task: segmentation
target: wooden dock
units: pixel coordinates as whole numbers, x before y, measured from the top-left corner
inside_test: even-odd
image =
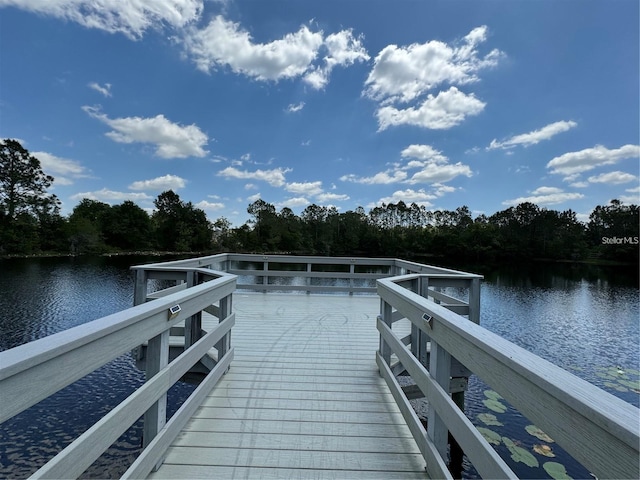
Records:
[[[215,387],[171,446],[161,467],[149,478],[426,478],[424,460],[385,382],[380,376],[374,357],[380,343],[375,321],[379,310],[379,298],[372,296],[345,296],[235,293],[234,298],[236,321],[232,336],[235,354],[231,369]],[[203,318],[203,328],[208,329],[208,318]]]

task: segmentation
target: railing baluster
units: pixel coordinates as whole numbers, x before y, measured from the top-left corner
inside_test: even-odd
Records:
[[[165,330],[164,332],[149,340],[146,353],[146,380],[148,381],[168,364],[169,350],[169,331]],[[159,399],[144,415],[143,444],[145,448],[166,424],[166,416],[167,396],[165,392]]]
[[[382,321],[390,328],[392,328],[392,309],[391,305],[381,299],[381,305],[380,309]],[[384,339],[380,335],[380,353],[383,359],[387,365],[390,365],[391,359],[391,349]]]
[[[451,355],[431,339],[430,365],[429,372],[436,382],[447,392],[449,391]],[[443,459],[447,459],[448,430],[446,425],[433,408],[429,408],[427,430],[429,437],[435,445]]]

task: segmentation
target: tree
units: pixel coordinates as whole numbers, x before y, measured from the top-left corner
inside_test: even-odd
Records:
[[[191,202],[184,203],[174,191],[170,190],[160,194],[154,202],[156,209],[152,217],[153,226],[155,231],[155,238],[160,248],[173,251],[182,251],[205,250],[211,247],[213,235],[213,231],[204,211],[194,207]]]
[[[7,139],[0,143],[0,205],[5,215],[14,220],[18,214],[25,212],[35,214],[38,206],[45,199],[58,204],[57,198],[53,195],[47,195],[46,191],[54,180],[53,176],[46,175],[42,170],[40,161],[29,153],[17,140]]]
[[[38,221],[43,218],[49,219],[58,214],[59,201],[55,195],[45,193],[55,178],[43,173],[39,160],[33,156],[16,140],[6,139],[0,143],[0,252],[9,253],[34,253],[40,250],[41,226]]]
[[[112,206],[103,218],[103,231],[106,241],[109,246],[127,250],[136,249],[143,249],[147,247],[151,240],[151,221],[147,212],[131,201],[127,200],[121,204]]]

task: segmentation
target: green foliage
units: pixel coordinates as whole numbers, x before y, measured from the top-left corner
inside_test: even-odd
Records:
[[[487,442],[493,445],[500,445],[502,440],[500,435],[497,433],[489,429],[482,427],[477,427],[477,430],[480,432]]]
[[[525,427],[525,429],[529,434],[545,442],[550,443],[554,442],[555,441],[544,432],[541,429],[534,425],[529,425]]]
[[[572,480],[572,477],[569,476],[566,470],[565,466],[557,462],[547,462],[542,465],[544,469],[549,475],[549,476],[556,480]]]
[[[527,450],[517,445],[510,439],[506,437],[502,437],[502,441],[508,449],[511,454],[511,457],[514,461],[523,463],[530,467],[536,468],[539,467],[539,463],[537,459]]]

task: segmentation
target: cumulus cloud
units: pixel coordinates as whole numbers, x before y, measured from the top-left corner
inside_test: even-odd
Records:
[[[47,174],[55,178],[54,184],[61,185],[72,185],[74,179],[86,178],[90,176],[87,169],[77,161],[56,156],[47,152],[32,152],[31,154],[40,161],[43,171]]]
[[[578,193],[565,192],[561,189],[556,187],[546,187],[542,186],[531,192],[530,196],[516,198],[516,199],[502,201],[502,204],[508,206],[515,206],[522,203],[529,202],[540,206],[555,205],[569,201],[584,198],[584,194]]]
[[[104,96],[106,97],[110,97],[112,96],[111,91],[111,86],[113,86],[109,83],[106,83],[102,86],[95,82],[88,83],[88,87],[100,93]]]
[[[11,6],[43,15],[48,15],[69,21],[75,22],[87,28],[95,28],[112,33],[121,33],[132,39],[141,38],[147,29],[162,26],[180,28],[199,18],[203,9],[203,0],[155,0],[151,1],[93,0],[0,0],[0,6]]]
[[[101,121],[113,129],[105,135],[118,143],[143,143],[155,145],[156,149],[155,154],[163,158],[183,158],[191,156],[204,157],[208,152],[203,148],[208,142],[208,136],[195,125],[184,126],[170,121],[161,114],[151,118],[129,117],[112,119],[95,107],[83,106],[83,110],[92,117]]]
[[[454,164],[450,163],[448,157],[438,150],[429,145],[413,144],[401,151],[402,158],[407,159],[407,163],[394,163],[393,168],[368,177],[364,177],[353,174],[343,175],[340,180],[348,182],[365,184],[369,185],[398,183],[415,184],[430,184],[444,188],[443,184],[461,175],[471,177],[473,173],[468,165],[458,162]]]
[[[286,191],[296,194],[302,194],[310,196],[320,195],[323,192],[322,183],[321,181],[316,181],[314,182],[304,182],[300,183],[296,182],[288,183],[285,187]]]
[[[198,69],[208,73],[219,68],[229,67],[234,73],[241,74],[260,81],[275,81],[300,77],[314,89],[322,89],[327,83],[332,70],[337,66],[349,66],[358,61],[364,61],[369,59],[360,37],[356,37],[350,29],[325,36],[323,31],[314,32],[306,25],[301,26],[297,32],[287,34],[281,38],[265,43],[256,43],[249,32],[243,29],[240,24],[226,19],[218,14],[203,28],[190,27],[182,40],[187,57],[193,61]],[[326,53],[321,60],[317,61],[321,53]]]
[[[391,126],[404,125],[411,125],[438,130],[451,128],[463,122],[469,116],[481,113],[486,104],[478,99],[472,94],[466,94],[454,87],[450,87],[449,90],[440,92],[435,97],[431,94],[417,107],[411,107],[400,109],[390,105],[384,106],[378,109],[376,113],[380,132]]]
[[[149,201],[154,198],[144,193],[122,192],[114,191],[103,188],[102,190],[90,192],[81,192],[72,196],[71,199],[79,201],[85,198],[98,201],[104,202],[109,204],[122,202],[127,200],[136,201]]]
[[[210,211],[217,211],[222,209],[225,207],[224,203],[216,202],[211,202],[204,200],[202,200],[194,205],[195,207],[205,211],[205,212]]]
[[[240,170],[234,167],[227,167],[216,174],[223,177],[241,179],[257,180],[266,182],[270,185],[276,187],[282,187],[286,182],[285,174],[291,171],[291,169],[278,168],[270,170],[263,170],[259,169],[254,171]]]
[[[601,166],[614,164],[624,159],[631,158],[639,159],[640,155],[640,146],[627,144],[617,149],[609,149],[601,145],[575,152],[570,152],[554,158],[547,163],[547,168],[551,169],[551,173],[566,175],[566,180],[570,181],[575,180],[576,175],[596,168]]]
[[[297,104],[291,104],[287,107],[286,111],[289,113],[295,113],[302,110],[304,108],[305,102],[301,102]]]
[[[303,197],[294,197],[286,200],[277,204],[280,209],[285,207],[290,208],[307,207],[311,202],[307,198]]]
[[[429,145],[413,144],[401,151],[401,156],[404,158],[410,158],[417,159],[422,161],[438,163],[448,163],[448,158],[439,151]]]
[[[496,66],[504,54],[495,48],[484,56],[479,53],[479,46],[487,40],[487,26],[481,26],[474,29],[464,37],[450,45],[441,41],[432,40],[422,44],[415,43],[408,46],[389,45],[381,50],[374,60],[374,65],[366,80],[363,95],[379,103],[379,107],[376,113],[380,132],[392,126],[411,125],[429,129],[449,129],[463,122],[467,117],[479,114],[486,104],[473,95],[461,92],[456,86],[469,85],[479,80],[478,73],[482,70]],[[428,93],[436,89],[441,89],[437,94]]]
[[[498,149],[509,149],[521,145],[526,147],[539,143],[540,141],[547,140],[558,134],[569,130],[577,126],[577,123],[573,121],[560,121],[545,126],[540,129],[527,133],[516,135],[499,143],[495,138],[487,148],[487,150]]]
[[[362,44],[362,36],[354,37],[352,30],[344,30],[337,33],[328,35],[324,41],[324,46],[327,50],[327,54],[324,58],[324,64],[316,67],[309,71],[303,78],[305,82],[315,89],[323,89],[327,84],[332,70],[337,66],[350,66],[357,62],[366,61],[370,58]]]
[[[601,183],[613,185],[627,183],[639,180],[636,176],[625,172],[617,171],[605,173],[595,176],[591,176],[588,178],[588,182],[593,183]]]
[[[451,180],[458,176],[463,175],[469,177],[473,175],[469,166],[460,162],[453,164],[439,165],[435,163],[431,163],[427,165],[419,171],[414,174],[411,178],[406,181],[410,184],[423,183],[443,183]]]
[[[384,103],[412,101],[432,89],[444,84],[464,85],[478,80],[477,74],[480,70],[497,65],[502,53],[497,50],[493,50],[483,57],[479,55],[477,47],[487,39],[487,26],[482,26],[473,30],[455,47],[440,41],[433,40],[423,44],[414,44],[404,47],[389,45],[380,51],[374,61],[374,66],[365,83],[365,96]]]
[[[629,204],[640,204],[640,186],[634,188],[626,189],[627,194],[619,197],[620,201]]]
[[[417,205],[421,205],[425,207],[430,207],[434,205],[430,202],[438,197],[421,189],[419,190],[407,189],[405,190],[400,190],[396,191],[390,196],[381,198],[376,205],[395,203],[402,201],[406,204],[416,203]]]
[[[132,190],[147,190],[156,191],[177,190],[185,187],[187,182],[186,180],[178,176],[168,174],[163,176],[148,180],[136,181],[127,187]]]
[[[401,170],[397,170],[392,172],[388,171],[378,173],[370,177],[360,177],[353,174],[350,174],[340,177],[340,180],[354,183],[358,183],[370,185],[383,184],[389,184],[401,182],[407,178],[407,173]]]
[[[326,193],[322,193],[318,195],[317,194],[316,198],[319,202],[323,203],[339,201],[345,201],[350,199],[349,195],[344,194]]]

